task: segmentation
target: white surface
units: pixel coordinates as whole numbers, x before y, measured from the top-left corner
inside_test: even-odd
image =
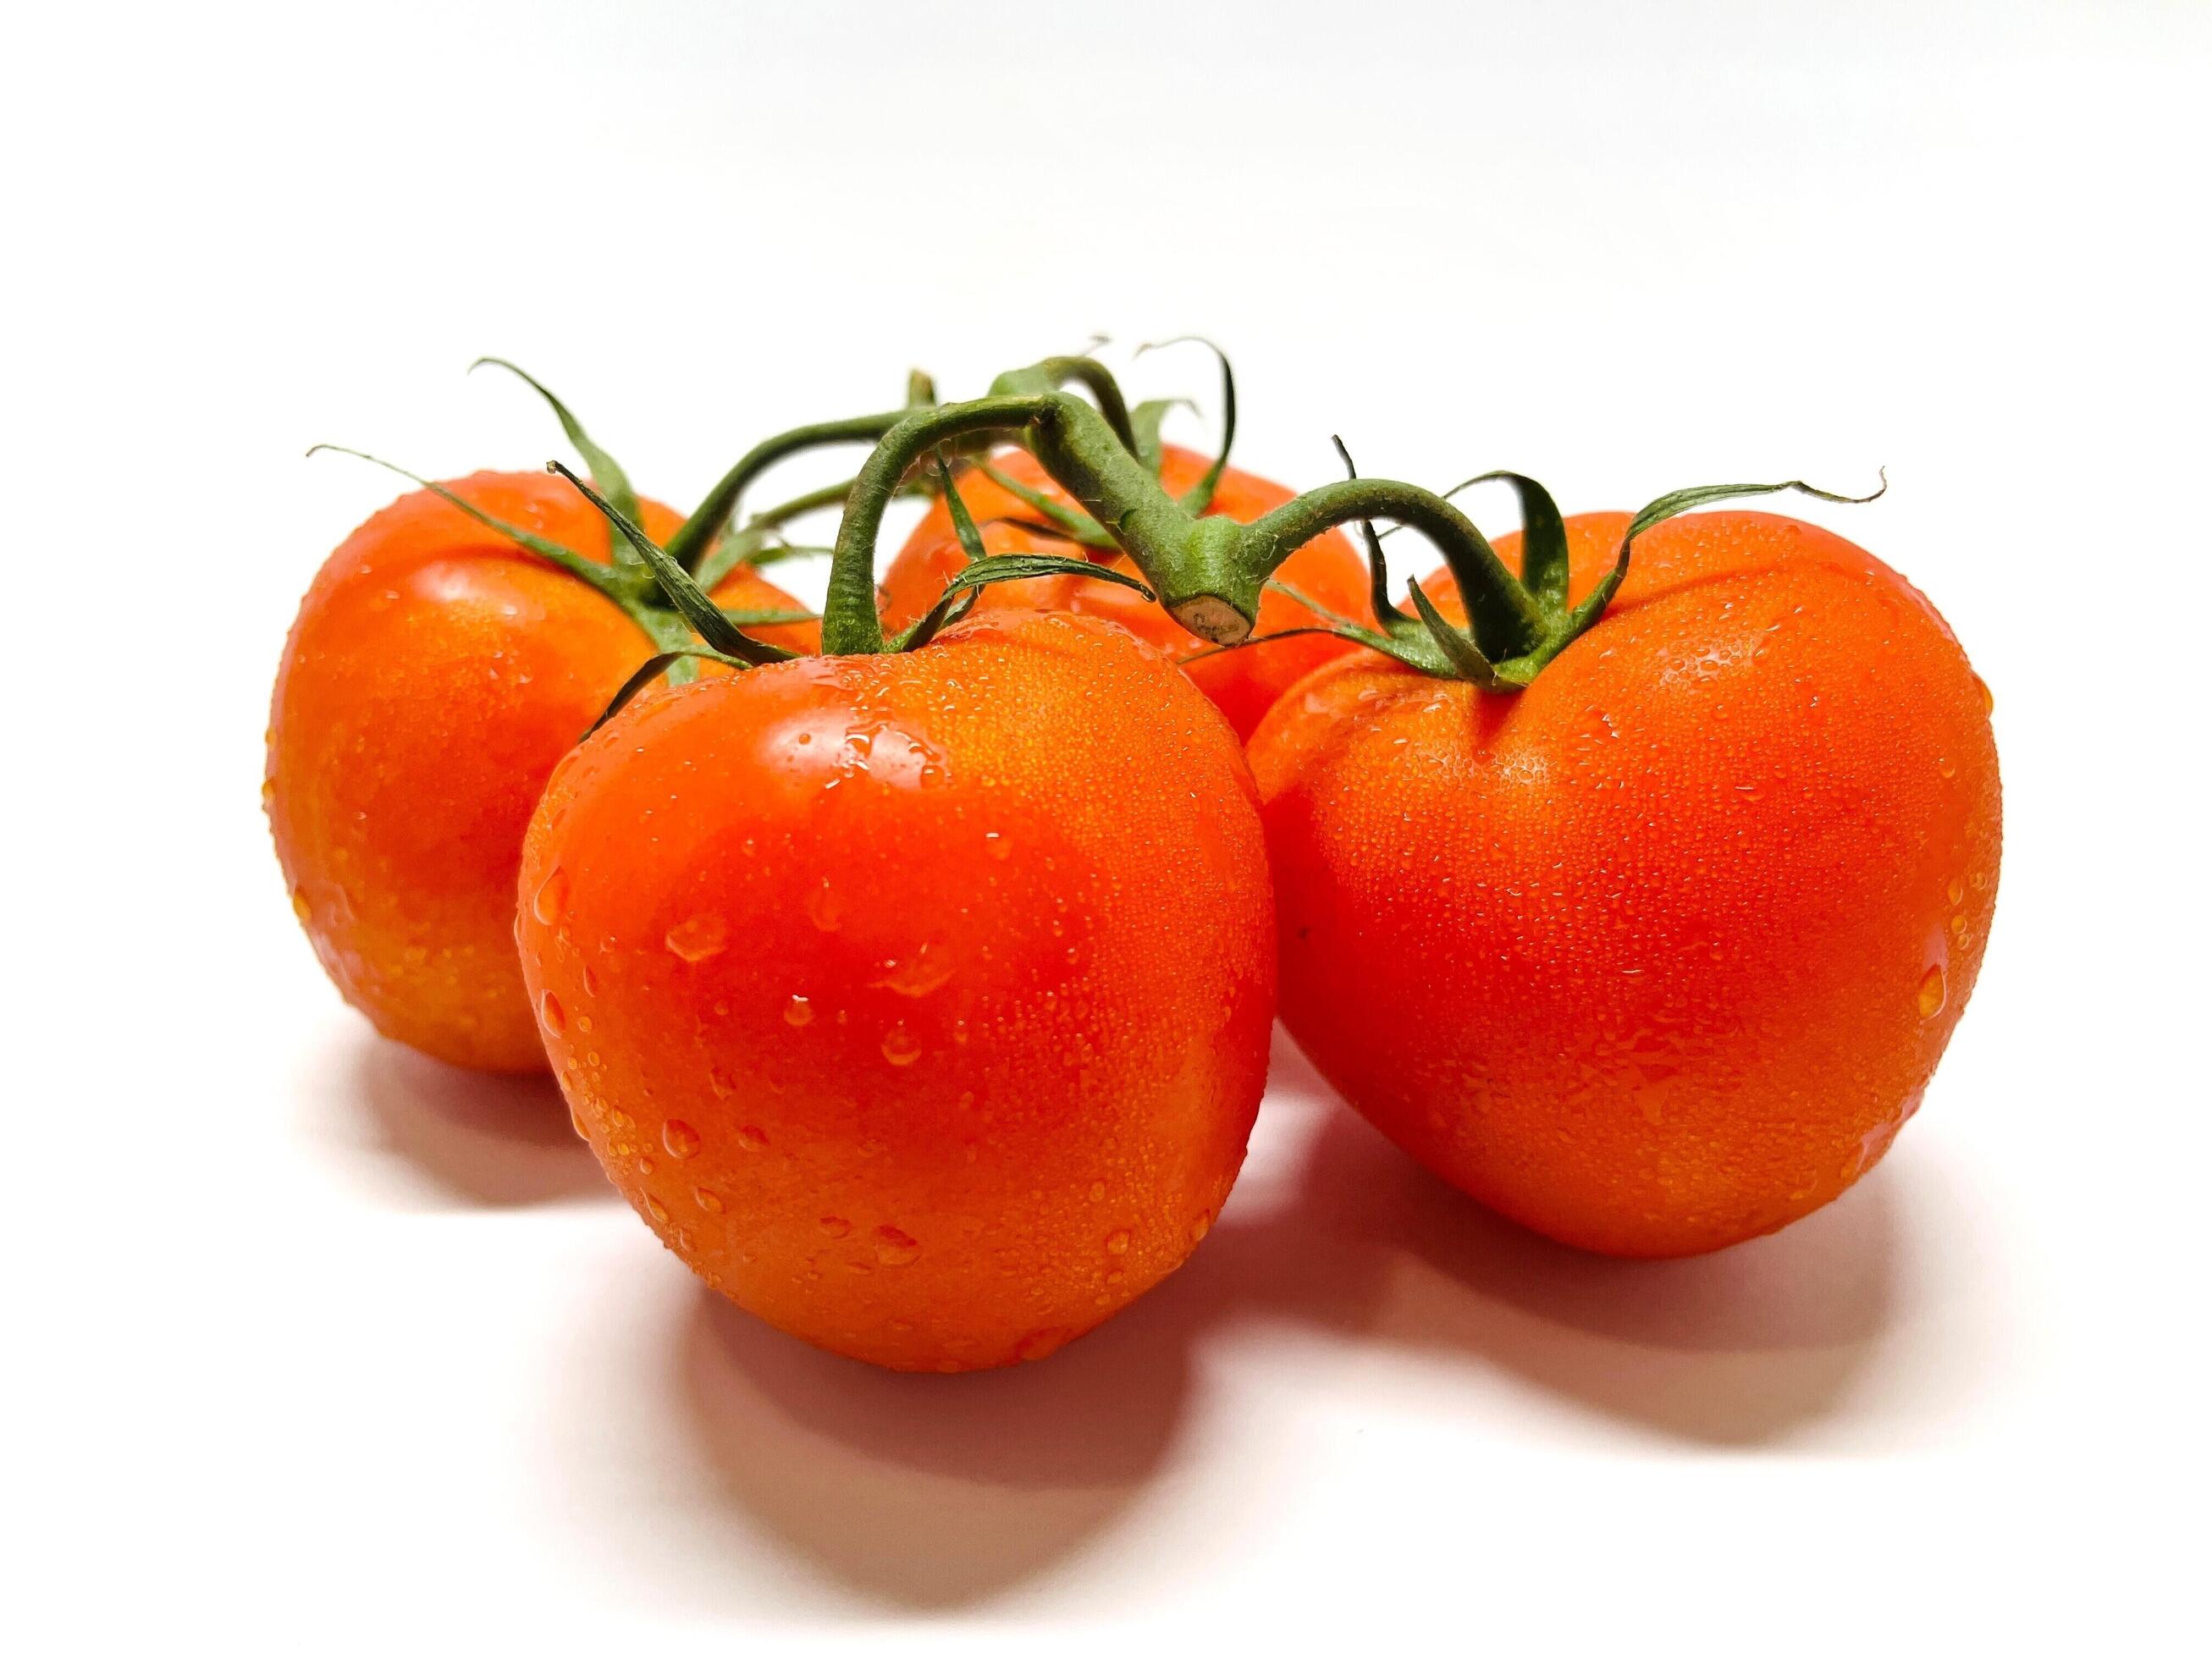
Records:
[[[746,1635],[954,1645],[1042,1629],[1122,1652],[1300,1632],[1499,1652],[2202,1650],[2205,1196],[2203,624],[2206,602],[2208,14],[2172,4],[1360,6],[712,6],[52,7],[10,19],[5,447],[10,464],[6,1092],[9,1155],[0,1645],[24,1655],[214,1636],[219,1650],[722,1651]],[[1124,342],[1200,328],[1236,350],[1248,404],[1241,461],[1301,484],[1331,477],[1334,428],[1369,470],[1443,483],[1486,465],[1527,468],[1586,509],[1723,476],[1893,483],[1878,507],[1819,512],[1925,586],[1995,688],[2008,820],[2002,900],[1983,986],[1921,1113],[1877,1176],[1781,1237],[1698,1263],[1640,1268],[1569,1256],[1509,1231],[1415,1174],[1285,1056],[1237,1196],[1190,1269],[1092,1339],[1017,1375],[901,1381],[811,1354],[711,1301],[606,1193],[545,1088],[476,1083],[375,1042],[323,983],[289,916],[255,804],[267,685],[293,605],[319,559],[392,486],[309,441],[350,441],[434,473],[541,462],[555,434],[520,387],[459,372],[479,351],[512,354],[562,391],[652,490],[684,501],[760,433],[888,401],[916,362],[954,393],[1101,328]],[[1143,388],[1212,390],[1202,356],[1140,363]]]

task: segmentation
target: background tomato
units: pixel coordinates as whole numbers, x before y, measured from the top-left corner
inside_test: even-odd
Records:
[[[1226,725],[1162,656],[1095,618],[996,610],[956,626],[921,652],[782,664],[684,687],[624,714],[562,763],[531,826],[522,870],[521,960],[574,1120],[617,1186],[682,1259],[743,1307],[812,1343],[891,1367],[958,1370],[1035,1358],[1107,1317],[1184,1261],[1229,1194],[1263,1087],[1273,1014],[1272,902],[1249,776]]]
[[[1158,605],[1127,588],[1074,576],[1054,576],[997,585],[985,591],[978,608],[1060,610],[1110,618],[1173,657],[1227,717],[1240,738],[1247,735],[1284,690],[1314,667],[1352,648],[1343,641],[1317,634],[1221,653],[1187,632]],[[885,626],[903,627],[927,611],[965,562],[946,504],[939,500],[913,531],[882,580]],[[1276,574],[1330,611],[1357,618],[1364,615],[1369,586],[1364,563],[1343,536],[1332,531],[1295,551]],[[1036,520],[1036,509],[979,471],[961,475],[958,488],[990,554],[1079,551],[1069,544],[993,520],[1005,515]],[[1249,522],[1292,498],[1291,490],[1231,466],[1223,471],[1209,512]],[[1014,481],[1064,504],[1073,502],[1027,451],[1007,451],[993,464]],[[1263,597],[1255,634],[1315,624],[1321,620],[1304,605],[1271,588]],[[1209,458],[1170,445],[1164,449],[1161,481],[1170,493],[1179,496],[1200,480],[1212,464]],[[1126,557],[1093,552],[1097,561],[1134,574]]]
[[[1638,539],[1630,575],[1606,617],[1513,697],[1415,674],[1370,653],[1325,666],[1288,695],[1251,739],[1278,887],[1284,1022],[1350,1103],[1430,1168],[1504,1213],[1568,1243],[1631,1256],[1693,1254],[1771,1231],[1832,1199],[1880,1158],[1918,1100],[1976,981],[1994,905],[1999,856],[1999,783],[1985,691],[1942,619],[1912,587],[1869,554],[1816,526],[1758,512],[1717,512],[1668,521]],[[1627,515],[1590,514],[1568,521],[1577,597],[1609,566]]]
[[[293,903],[322,963],[345,997],[386,1035],[452,1063],[508,1073],[540,1069],[545,1061],[514,955],[514,893],[522,835],[546,777],[652,648],[639,627],[606,599],[426,490],[405,495],[365,522],[327,560],[307,593],[287,643],[272,698],[264,799]],[[607,557],[607,525],[568,483],[541,472],[477,474],[447,486],[484,513],[599,560]],[[718,601],[732,608],[799,608],[757,573],[742,568],[716,589]],[[664,539],[681,520],[668,507],[645,503],[647,532]],[[810,624],[757,631],[794,650],[811,647]]]

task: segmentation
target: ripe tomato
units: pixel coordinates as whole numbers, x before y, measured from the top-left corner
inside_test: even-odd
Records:
[[[1278,889],[1282,1018],[1303,1048],[1350,1103],[1430,1169],[1510,1217],[1565,1243],[1626,1256],[1704,1252],[1773,1230],[1833,1199],[1879,1158],[1918,1101],[1975,983],[1995,902],[2000,844],[2000,787],[1985,690],[1942,618],[1902,578],[1859,548],[1808,523],[1731,510],[1669,520],[1638,538],[1628,579],[1604,617],[1512,697],[1417,674],[1369,652],[1326,666],[1288,693],[1250,740]],[[1607,513],[1567,520],[1577,598],[1610,565],[1628,516]]]
[[[576,1123],[621,1190],[678,1255],[738,1305],[819,1346],[896,1369],[962,1370],[1038,1358],[1106,1318],[1183,1261],[1230,1192],[1263,1087],[1273,1014],[1273,908],[1251,781],[1227,726],[1163,656],[1093,617],[1000,610],[973,617],[915,653],[794,660],[682,687],[625,711],[561,763],[531,823],[520,873],[522,967]]]
[[[294,905],[324,966],[346,998],[386,1035],[451,1063],[507,1073],[541,1069],[546,1062],[514,957],[514,885],[524,829],[548,774],[653,648],[639,628],[610,601],[426,491],[408,494],[362,524],[325,562],[307,595],[287,644],[274,691],[264,798]],[[568,483],[543,473],[483,473],[448,486],[483,512],[602,561],[607,556],[607,526]],[[741,567],[715,593],[732,608],[799,608],[756,573]],[[795,649],[811,645],[811,626],[759,629],[760,636]],[[645,504],[647,532],[665,538],[681,520],[665,506]]]
[[[1354,647],[1328,635],[1306,635],[1221,653],[1187,632],[1159,606],[1127,588],[1074,576],[1052,576],[994,586],[983,593],[978,607],[1066,611],[1108,617],[1187,665],[1185,671],[1223,712],[1242,739],[1290,685],[1316,666]],[[948,508],[940,499],[915,528],[882,580],[885,627],[903,627],[929,610],[949,580],[966,564]],[[1342,535],[1332,531],[1297,550],[1276,574],[1280,580],[1340,615],[1364,616],[1370,592],[1365,565]],[[1005,514],[1035,520],[1036,510],[980,472],[970,472],[957,485],[989,554],[1074,552],[1068,544],[993,520]],[[1209,511],[1249,522],[1292,498],[1283,487],[1231,467],[1224,471]],[[1289,595],[1270,589],[1262,599],[1255,634],[1319,624],[1323,620]],[[1161,482],[1171,495],[1180,495],[1200,480],[1212,462],[1192,451],[1169,445],[1164,451]],[[1072,501],[1026,451],[1003,453],[994,463],[1007,477],[1063,504]],[[1125,556],[1099,552],[1091,557],[1133,574],[1135,568]]]

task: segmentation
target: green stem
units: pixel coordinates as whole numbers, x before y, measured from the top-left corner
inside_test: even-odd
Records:
[[[1382,479],[1357,477],[1321,486],[1255,521],[1249,531],[1261,543],[1260,556],[1270,573],[1312,538],[1340,526],[1369,519],[1389,519],[1413,528],[1439,547],[1462,588],[1472,627],[1485,653],[1493,660],[1521,654],[1532,648],[1547,633],[1549,621],[1537,601],[1498,556],[1476,526],[1449,501],[1419,487]]]
[[[1377,479],[1351,480],[1313,492],[1246,526],[1225,517],[1201,517],[1170,496],[1097,408],[1066,392],[1042,391],[998,396],[915,412],[888,432],[857,476],[839,530],[823,611],[823,649],[826,654],[867,654],[886,648],[874,604],[875,544],[890,497],[911,468],[936,447],[988,435],[1024,439],[1046,471],[1130,556],[1170,611],[1189,632],[1218,644],[1245,638],[1255,623],[1265,581],[1299,546],[1339,524],[1370,516],[1411,523],[1437,543],[1462,582],[1486,654],[1519,655],[1543,636],[1547,618],[1471,522],[1449,504],[1414,486]]]
[[[1122,447],[1134,454],[1140,452],[1139,441],[1118,383],[1103,365],[1086,355],[1048,357],[1031,366],[1002,374],[991,384],[991,397],[1054,393],[1070,382],[1084,386],[1097,401],[1097,411]]]
[[[781,459],[811,448],[847,442],[877,442],[909,416],[910,410],[901,410],[813,424],[777,434],[756,446],[724,475],[669,541],[665,551],[688,572],[696,570],[735,509],[744,491],[757,476]]]
[[[905,413],[884,435],[854,480],[839,526],[823,611],[822,648],[824,655],[876,654],[886,648],[875,599],[875,550],[884,514],[911,468],[939,445],[975,434],[1022,433],[1060,393],[1037,396],[1005,396]],[[1066,398],[1097,417],[1079,399]]]
[[[807,513],[841,504],[849,492],[852,480],[846,479],[828,484],[749,516],[743,527],[724,537],[701,562],[694,574],[700,586],[710,591],[739,565],[754,563],[769,544],[768,532]]]

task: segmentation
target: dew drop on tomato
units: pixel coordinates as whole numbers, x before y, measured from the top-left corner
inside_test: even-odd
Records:
[[[564,870],[556,866],[539,885],[532,900],[532,915],[540,924],[550,927],[556,926],[566,913],[571,890],[571,879]]]
[[[921,1054],[921,1044],[902,1022],[895,1022],[885,1033],[881,1042],[881,1050],[886,1060],[891,1065],[902,1067],[913,1064]]]
[[[1042,1360],[1058,1350],[1067,1340],[1069,1334],[1066,1328],[1048,1328],[1031,1332],[1018,1340],[1015,1349],[1016,1358],[1024,1363]]]
[[[693,917],[668,930],[664,941],[667,950],[685,962],[696,964],[720,954],[727,947],[728,925],[720,915],[705,914]]]
[[[1948,994],[1945,975],[1942,967],[1937,965],[1929,968],[1919,982],[1917,999],[1920,1015],[1924,1018],[1931,1018],[1941,1012],[1946,1003]]]
[[[884,972],[872,984],[910,999],[921,999],[942,986],[953,972],[949,956],[928,941],[924,943],[908,955],[883,963]]]
[[[696,1155],[702,1146],[702,1137],[696,1129],[681,1120],[671,1119],[665,1124],[662,1133],[663,1146],[671,1158],[679,1160],[685,1160]]]

